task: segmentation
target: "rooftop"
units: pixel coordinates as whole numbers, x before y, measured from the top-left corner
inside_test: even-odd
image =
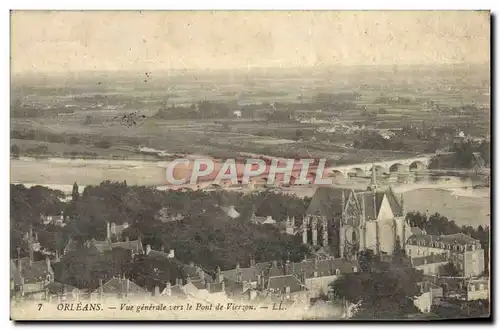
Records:
[[[408,243],[414,245],[418,245],[433,246],[437,248],[451,249],[456,245],[464,246],[465,245],[475,245],[479,244],[479,241],[473,238],[462,233],[456,233],[458,234],[442,235],[441,236],[422,234],[417,234],[412,236],[408,239]],[[444,244],[444,247],[441,245]]]
[[[94,291],[94,293],[100,293],[101,291],[105,294],[112,294],[135,293],[145,293],[146,295],[147,291],[133,282],[128,279],[120,278],[113,277],[112,279],[101,286],[101,287]]]
[[[417,267],[420,266],[427,264],[442,263],[447,263],[449,259],[447,255],[445,254],[432,254],[430,255],[418,257],[412,259],[413,266]]]
[[[30,264],[29,258],[25,257],[25,258],[16,259],[12,259],[10,264],[11,270],[11,277],[17,285],[21,284],[21,278],[23,278],[25,284],[31,283],[35,283],[45,281],[48,275],[53,273],[52,267],[49,269],[46,260],[35,261]],[[19,270],[19,265],[21,266],[21,270]]]
[[[286,292],[286,288],[289,288],[291,294],[292,293],[297,292],[302,290],[304,286],[301,283],[294,275],[280,275],[278,276],[271,276],[267,282],[266,289],[275,291]]]
[[[306,212],[311,215],[319,215],[331,218],[342,213],[342,195],[346,204],[350,197],[354,199],[359,207],[364,210],[365,220],[376,219],[381,208],[382,201],[386,198],[391,208],[392,213],[396,216],[403,216],[403,210],[401,203],[390,188],[382,191],[374,191],[354,189],[349,189],[333,187],[318,187]]]

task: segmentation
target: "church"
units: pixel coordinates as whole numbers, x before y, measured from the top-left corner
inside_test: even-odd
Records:
[[[359,252],[369,248],[376,254],[392,254],[397,245],[404,249],[405,242],[411,235],[411,226],[406,222],[402,195],[398,198],[390,187],[381,189],[376,186],[376,174],[372,169],[372,178],[370,186],[366,190],[331,187],[319,187],[316,191],[307,210],[301,229],[303,243],[321,247],[332,256],[353,260],[357,258]]]

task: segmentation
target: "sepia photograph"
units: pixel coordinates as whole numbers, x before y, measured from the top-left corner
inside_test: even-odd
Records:
[[[347,11],[139,10],[77,11],[10,10],[10,319],[16,321],[114,320],[209,321],[415,321],[460,320],[488,321],[491,316],[491,59],[491,12],[486,10],[410,11],[369,10]]]

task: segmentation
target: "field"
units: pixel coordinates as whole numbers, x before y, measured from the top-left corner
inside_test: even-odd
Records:
[[[154,117],[159,109],[170,106],[188,106],[201,101],[228,102],[236,111],[249,103],[266,112],[272,102],[292,104],[298,109],[295,113],[304,116],[322,118],[334,117],[348,125],[359,122],[374,129],[399,129],[405,125],[448,125],[466,130],[469,135],[482,136],[489,134],[490,119],[489,102],[489,68],[475,67],[411,68],[395,71],[391,68],[340,68],[321,71],[267,71],[248,73],[223,72],[201,73],[154,73],[148,81],[140,74],[125,73],[112,75],[95,73],[70,77],[55,77],[41,81],[34,78],[13,79],[11,109],[11,132],[35,131],[35,137],[13,137],[10,143],[18,145],[21,155],[40,144],[47,145],[48,155],[66,157],[70,153],[87,153],[99,158],[154,159],[154,157],[137,154],[137,149],[141,145],[174,153],[206,154],[219,157],[230,157],[245,152],[289,157],[296,156],[326,157],[339,164],[409,156],[422,152],[417,149],[404,151],[354,149],[349,146],[357,135],[344,133],[316,134],[316,130],[326,124],[303,124],[291,121],[270,121],[260,115],[250,118],[226,118],[166,120]],[[347,106],[338,107],[338,102],[318,110],[310,110],[316,96],[321,93],[359,93],[361,98],[346,101]],[[428,111],[424,105],[430,101],[449,108],[472,104],[483,109],[476,114]],[[378,102],[381,97],[408,98],[409,102]],[[133,119],[135,124],[123,121],[123,115],[139,116]],[[109,141],[111,145],[104,148],[95,145],[104,140]],[[378,112],[377,117],[366,117],[363,112]],[[309,138],[297,139],[298,131]],[[57,136],[54,142],[44,134]],[[72,137],[77,139],[78,143],[69,143]],[[300,110],[300,104],[304,104],[304,110]]]

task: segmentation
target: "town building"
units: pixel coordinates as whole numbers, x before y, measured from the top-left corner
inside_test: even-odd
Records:
[[[223,276],[230,297],[238,297],[241,299],[253,299],[264,296],[277,300],[300,301],[309,302],[310,299],[328,295],[330,291],[329,284],[336,280],[342,274],[358,272],[359,266],[357,262],[339,259],[334,259],[330,258],[325,260],[313,259],[309,259],[299,262],[292,262],[288,261],[281,265],[274,261],[270,263],[266,262],[257,264],[252,260],[249,267],[241,267],[238,263],[236,268],[220,272],[218,278]]]
[[[443,289],[439,286],[431,282],[424,281],[419,283],[418,284],[420,291],[420,295],[416,296],[413,300],[414,303],[421,313],[429,313],[436,300],[443,297]]]
[[[28,249],[28,257],[20,258],[20,247],[17,248],[18,255],[16,259],[11,259],[10,264],[10,276],[12,295],[19,295],[23,297],[40,298],[45,295],[45,286],[54,280],[54,272],[52,266],[52,262],[47,255],[44,260],[34,261],[33,229],[31,225],[28,231],[28,237],[27,241]]]
[[[408,256],[413,259],[433,255],[446,255],[448,260],[452,262],[463,277],[473,277],[482,275],[485,271],[484,252],[479,241],[462,233],[447,235],[429,235],[424,233],[411,236],[407,241],[405,249]]]
[[[240,215],[240,213],[236,210],[234,205],[229,205],[231,206],[222,206],[220,207],[229,218],[234,219],[238,218]]]
[[[51,224],[56,226],[63,227],[66,225],[67,217],[65,216],[63,211],[61,211],[60,214],[56,215],[40,215],[40,220],[41,224],[46,225],[47,225]]]
[[[100,280],[100,284],[98,288],[91,292],[91,299],[121,298],[126,298],[124,297],[133,298],[143,298],[151,295],[144,289],[133,282],[129,279],[124,277],[114,277],[102,285],[102,280]]]
[[[12,260],[11,259],[10,268],[11,290],[13,291],[14,295],[17,294],[25,298],[40,299],[46,295],[45,289],[46,285],[54,281],[54,272],[49,257],[46,257],[45,260],[35,261],[31,260],[28,256],[28,258],[20,258]]]
[[[466,296],[468,301],[475,300],[489,300],[490,296],[490,285],[489,278],[481,278],[477,279],[471,279],[466,282]]]
[[[67,244],[63,251],[65,255],[73,251],[77,251],[82,248],[94,248],[101,253],[107,252],[117,248],[128,250],[131,255],[140,254],[144,252],[141,240],[129,240],[127,236],[124,241],[119,241],[113,242],[110,240],[99,241],[93,238],[85,242],[81,245],[75,240],[72,238],[69,239]]]
[[[411,258],[412,267],[416,269],[422,271],[424,275],[438,275],[442,274],[442,267],[449,263],[449,259],[447,253],[441,253],[439,254],[433,254]]]
[[[168,208],[166,207],[162,207],[155,216],[156,217],[154,218],[163,223],[174,222],[176,222],[181,220],[185,217],[180,213],[178,212],[176,213],[172,211]]]
[[[252,224],[262,225],[266,224],[270,225],[274,225],[278,222],[270,215],[264,216],[258,216],[254,213],[252,213],[250,220]]]
[[[309,297],[313,298],[329,294],[330,290],[329,284],[336,280],[343,274],[355,273],[359,272],[359,265],[357,261],[351,260],[335,259],[331,258],[322,260],[317,258],[312,259],[306,259],[300,262],[287,262],[284,267],[284,272],[287,274],[293,274],[304,284],[309,293]]]

